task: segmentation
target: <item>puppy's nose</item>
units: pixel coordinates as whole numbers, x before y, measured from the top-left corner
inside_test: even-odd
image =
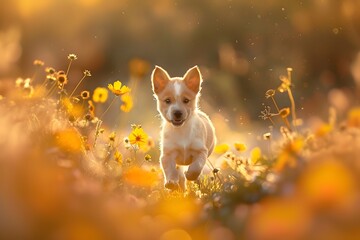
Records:
[[[182,115],[182,112],[178,110],[176,111],[174,111],[173,114],[176,119],[181,119]]]

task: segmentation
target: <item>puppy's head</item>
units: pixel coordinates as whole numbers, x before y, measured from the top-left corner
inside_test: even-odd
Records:
[[[156,66],[153,71],[151,80],[154,94],[157,100],[157,108],[163,118],[175,126],[180,126],[184,124],[195,109],[197,108],[199,93],[201,89],[202,78],[198,67],[196,66],[188,70],[182,78],[171,78],[165,70],[160,67]]]

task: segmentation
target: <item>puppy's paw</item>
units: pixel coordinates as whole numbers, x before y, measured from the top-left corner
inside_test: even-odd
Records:
[[[171,190],[176,190],[180,188],[180,186],[178,182],[175,182],[170,180],[165,183],[165,187]]]
[[[201,172],[195,171],[186,171],[185,174],[186,179],[190,181],[194,181],[197,180]]]

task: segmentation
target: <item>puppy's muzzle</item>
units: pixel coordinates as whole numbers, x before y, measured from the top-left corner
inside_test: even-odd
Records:
[[[171,121],[173,125],[178,126],[182,125],[185,120],[183,119],[183,115],[182,111],[176,110],[174,112],[173,110],[172,117],[172,121]]]

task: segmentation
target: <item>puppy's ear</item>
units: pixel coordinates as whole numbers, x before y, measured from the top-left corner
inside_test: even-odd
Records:
[[[194,66],[187,71],[183,78],[185,85],[191,90],[196,93],[198,93],[199,92],[201,88],[202,78],[199,68],[196,66]]]
[[[162,68],[158,66],[156,66],[152,73],[151,79],[152,83],[152,87],[155,94],[157,94],[164,90],[170,79],[170,78],[167,72]]]

